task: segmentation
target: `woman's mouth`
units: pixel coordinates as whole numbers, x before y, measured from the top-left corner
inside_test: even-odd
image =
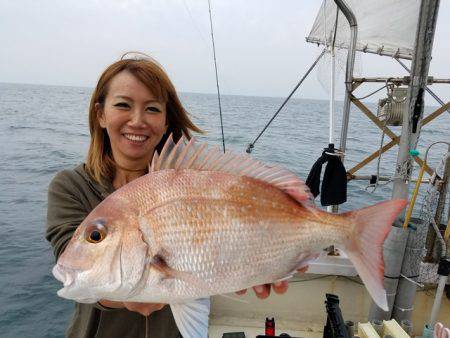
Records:
[[[145,142],[149,137],[145,135],[140,135],[128,133],[123,133],[125,134],[122,134],[126,139],[136,144],[140,144]]]

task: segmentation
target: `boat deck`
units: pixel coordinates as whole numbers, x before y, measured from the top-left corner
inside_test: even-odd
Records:
[[[275,318],[276,326],[276,334],[287,333],[294,337],[309,337],[314,338],[323,336],[323,328],[326,321],[325,300],[325,293],[332,293],[338,295],[340,299],[340,306],[344,320],[350,320],[356,323],[361,322],[367,322],[367,316],[371,303],[371,298],[359,279],[354,277],[322,275],[308,273],[295,276],[290,282],[289,288],[286,294],[282,295],[273,294],[265,300],[258,299],[251,290],[242,296],[234,295],[213,297],[210,321],[210,338],[222,338],[223,332],[244,332],[247,338],[253,338],[264,333],[265,317]],[[435,290],[417,292],[413,314],[413,330],[415,335],[420,335],[424,324],[429,318],[432,305],[434,300]],[[448,323],[450,316],[450,301],[444,296],[438,318],[443,323]]]

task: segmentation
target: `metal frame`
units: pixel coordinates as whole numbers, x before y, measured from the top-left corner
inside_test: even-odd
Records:
[[[340,143],[340,151],[345,153],[350,110],[350,106],[352,102],[370,119],[392,139],[393,145],[398,144],[399,148],[396,164],[395,176],[392,195],[393,199],[399,198],[407,200],[410,176],[411,158],[410,151],[417,143],[421,126],[423,125],[423,96],[425,88],[433,79],[428,77],[428,73],[439,4],[440,0],[422,0],[420,9],[419,20],[416,33],[415,49],[408,81],[409,86],[407,98],[408,106],[408,114],[403,115],[402,131],[400,137],[384,126],[374,114],[357,99],[352,94],[361,83],[355,83],[353,76],[353,70],[357,33],[357,24],[356,19],[351,10],[346,4],[344,0],[333,0],[344,14],[349,24],[351,33],[347,59],[346,79],[345,83],[346,87]],[[385,277],[384,282],[387,294],[389,309],[385,312],[373,302],[369,312],[369,319],[388,319],[392,316],[396,319],[411,319],[412,303],[414,298],[416,286],[400,278],[404,262],[405,250],[408,239],[408,233],[405,229],[393,226],[384,244],[383,252],[385,260]],[[434,111],[433,119],[440,114]],[[337,206],[333,206],[333,211],[337,212]],[[380,81],[376,78],[372,82]],[[441,109],[441,113],[448,109]],[[370,82],[366,78],[364,82]],[[429,173],[430,168],[426,168]]]
[[[389,79],[381,78],[354,78],[353,83],[350,101],[363,113],[380,129],[384,131],[387,136],[392,140],[381,148],[381,155],[396,145],[398,145],[400,141],[400,136],[396,134],[383,124],[373,112],[360,100],[353,96],[353,93],[361,84],[366,83],[381,82],[385,83]],[[371,154],[347,171],[348,180],[360,179],[354,174],[359,170],[375,159],[380,155],[380,149]],[[422,127],[429,123],[435,119],[450,108],[450,102],[447,102],[426,117],[421,120],[421,125]],[[450,79],[437,79],[435,80],[431,78],[430,83],[450,83]],[[425,170],[430,176],[434,172],[432,168],[425,164]],[[414,158],[415,162],[422,166],[423,161],[420,157],[416,156]],[[398,78],[392,82],[404,83],[403,79]]]

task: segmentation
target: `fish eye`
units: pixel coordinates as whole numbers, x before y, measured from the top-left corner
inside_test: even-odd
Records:
[[[103,225],[105,224],[103,220],[100,220],[92,222],[92,224],[87,227],[85,234],[85,238],[88,242],[93,243],[98,243],[104,240],[107,234],[106,227]]]
[[[89,234],[89,238],[91,242],[100,242],[102,239],[102,233],[101,235],[100,231],[94,230]]]

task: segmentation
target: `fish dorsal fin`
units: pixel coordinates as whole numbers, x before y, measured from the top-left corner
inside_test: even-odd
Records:
[[[173,139],[171,134],[167,140],[160,154],[155,153],[150,168],[150,172],[167,169],[189,169],[207,171],[219,171],[228,173],[239,176],[245,176],[266,182],[284,191],[297,201],[302,202],[312,201],[313,197],[305,183],[290,171],[277,165],[271,165],[265,164],[253,158],[246,154],[236,154],[230,151],[222,152],[218,146],[213,147],[208,149],[207,143],[197,144],[193,137],[189,141],[183,136],[176,144]]]

